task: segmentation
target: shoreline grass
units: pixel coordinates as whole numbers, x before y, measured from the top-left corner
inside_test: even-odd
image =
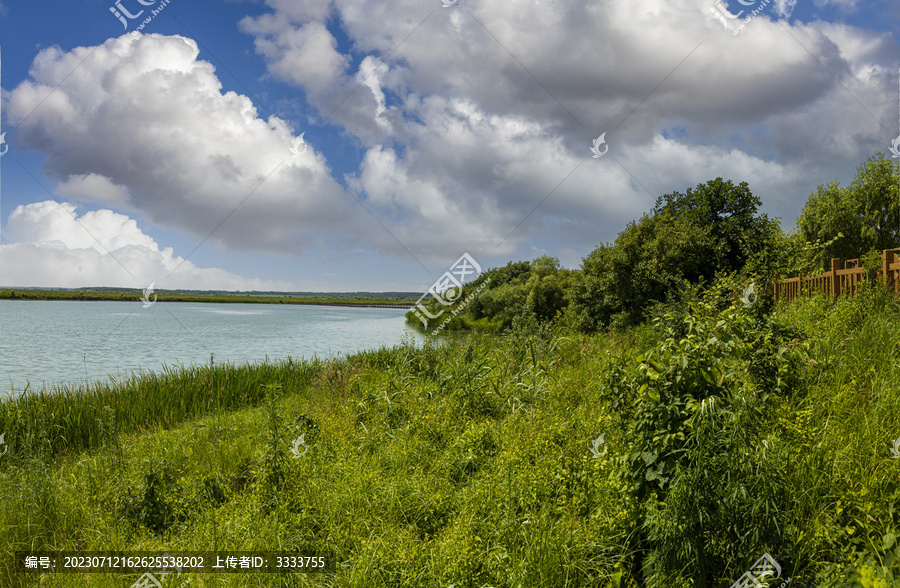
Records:
[[[174,368],[167,366],[156,372],[134,372],[117,382],[93,382],[85,386],[58,385],[36,392],[29,390],[0,402],[0,431],[16,431],[7,441],[13,455],[21,453],[38,453],[54,455],[62,452],[75,453],[100,446],[104,440],[103,427],[106,422],[113,422],[120,434],[132,434],[161,427],[168,428],[217,410],[223,411],[257,405],[264,397],[264,384],[275,383],[291,391],[304,387],[316,376],[325,359],[286,359],[275,363],[238,364],[214,364],[211,357],[211,364]]]

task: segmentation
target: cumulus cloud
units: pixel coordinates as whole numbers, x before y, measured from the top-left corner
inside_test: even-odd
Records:
[[[58,185],[57,190],[60,195],[80,201],[91,202],[120,207],[127,206],[129,198],[127,187],[114,184],[107,178],[94,173],[72,175]]]
[[[340,123],[368,148],[359,171],[350,178],[353,190],[439,235],[454,231],[468,241],[507,255],[496,243],[549,193],[556,191],[513,239],[528,241],[553,227],[568,226],[567,236],[612,238],[622,223],[646,210],[655,196],[718,177],[749,182],[773,213],[792,218],[816,184],[831,178],[836,168],[845,173],[884,143],[881,120],[891,120],[891,105],[885,100],[896,50],[888,36],[841,25],[774,22],[792,15],[794,0],[778,0],[733,37],[708,15],[709,2],[653,0],[636,5],[623,1],[592,4],[562,2],[467,3],[450,10],[433,10],[411,0],[374,4],[335,0],[328,11],[292,11],[282,1],[267,1],[272,12],[242,21],[242,29],[253,37],[273,76],[302,88],[323,118]],[[353,52],[368,54],[356,67],[351,66],[351,52],[340,53],[336,37],[323,24],[334,18],[350,38]],[[607,159],[578,166],[588,154],[589,141],[606,130],[611,151]],[[320,64],[318,70],[290,67],[310,61]],[[315,44],[304,41],[313,29],[319,37]],[[366,67],[374,54],[381,67]],[[418,238],[414,231],[401,231],[409,240]]]
[[[60,192],[77,199],[111,205],[130,205],[158,225],[204,238],[224,219],[229,219],[210,236],[210,242],[224,249],[298,254],[311,244],[316,231],[353,234],[365,231],[353,223],[361,219],[350,198],[332,177],[322,155],[312,147],[300,158],[291,157],[292,130],[277,116],[262,120],[248,97],[223,91],[211,64],[197,59],[198,49],[194,40],[133,32],[93,48],[79,47],[67,53],[55,48],[42,51],[31,66],[31,78],[11,91],[8,101],[8,118],[16,127],[20,147],[46,152],[46,173],[60,181]]]
[[[446,260],[447,251],[512,257],[552,246],[585,253],[650,208],[657,196],[719,177],[748,182],[769,213],[792,220],[816,185],[847,174],[869,154],[885,146],[885,123],[896,118],[891,94],[897,50],[890,37],[840,24],[776,21],[792,14],[795,0],[776,0],[734,36],[709,14],[709,0],[579,3],[560,0],[461,4],[447,10],[412,0],[385,3],[267,0],[268,13],[241,20],[240,29],[251,37],[271,76],[301,91],[311,110],[311,124],[336,125],[362,156],[339,176],[307,132],[308,153],[296,159],[287,151],[297,130],[278,117],[261,118],[249,98],[223,90],[212,65],[200,59],[196,42],[183,37],[131,33],[94,47],[43,50],[33,62],[29,78],[9,93],[8,112],[20,148],[46,152],[46,173],[59,182],[59,193],[76,201],[136,212],[160,227],[187,232],[225,250],[297,255],[313,250],[333,255],[363,251],[406,255],[404,248],[425,261]],[[609,152],[601,159],[591,157],[590,142],[605,131]]]
[[[141,231],[135,220],[106,208],[77,215],[75,205],[48,201],[17,206],[9,215],[4,235],[6,243],[0,247],[0,257],[3,261],[0,279],[4,286],[33,287],[73,287],[100,286],[142,288],[153,282],[160,288],[243,290],[298,290],[294,283],[246,279],[218,268],[201,268],[174,254],[171,248],[161,249],[153,239]]]

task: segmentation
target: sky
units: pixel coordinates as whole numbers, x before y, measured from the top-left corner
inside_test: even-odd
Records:
[[[761,210],[790,230],[811,192],[832,180],[847,184],[868,156],[887,151],[900,129],[900,4],[893,0],[595,0],[369,0],[0,0],[0,271],[2,287],[117,287],[244,290],[424,292],[465,253],[485,269],[550,254],[570,268],[652,208],[657,198],[719,177],[749,186],[762,203]]]

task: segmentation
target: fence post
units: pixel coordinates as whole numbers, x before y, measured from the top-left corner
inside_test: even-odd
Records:
[[[893,261],[894,252],[889,249],[885,249],[882,254],[883,266],[882,270],[887,288],[891,291],[897,290],[900,293],[900,283],[894,285],[889,271]]]
[[[831,284],[830,293],[832,300],[837,300],[841,290],[839,281],[839,276],[837,275],[837,271],[840,267],[840,258],[832,258],[831,263],[831,270],[830,274]]]
[[[780,276],[776,273],[773,280],[773,296],[777,304],[779,297],[779,284]]]

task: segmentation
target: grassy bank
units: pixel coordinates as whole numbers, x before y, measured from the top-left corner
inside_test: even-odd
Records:
[[[173,427],[211,413],[255,406],[265,397],[265,386],[274,384],[290,390],[306,389],[324,364],[321,360],[292,360],[271,364],[215,365],[212,357],[210,364],[132,375],[114,385],[100,382],[84,387],[57,386],[39,393],[28,392],[17,399],[0,403],[0,431],[11,431],[6,442],[13,455],[45,455],[74,454],[84,450],[97,448],[108,441],[108,432],[114,430],[116,434],[130,436],[141,432]]]
[[[766,302],[746,309],[726,287],[660,311],[657,322],[614,335],[586,336],[521,329],[507,336],[454,338],[441,348],[405,346],[360,353],[341,360],[238,367],[212,366],[124,382],[116,388],[6,402],[0,411],[0,427],[11,446],[0,465],[0,586],[130,586],[138,575],[20,575],[12,570],[12,553],[18,550],[319,551],[338,562],[334,574],[256,575],[194,574],[189,586],[502,587],[729,586],[766,551],[780,563],[792,586],[891,586],[900,566],[896,535],[900,529],[900,459],[891,458],[891,441],[900,435],[900,307],[877,293],[834,304],[816,297],[773,312]],[[287,450],[302,433],[310,450],[297,460]]]
[[[278,293],[209,292],[159,290],[150,294],[150,300],[162,302],[292,304],[321,305],[388,305],[405,308],[416,302],[417,295],[402,293]],[[67,300],[90,301],[140,301],[144,294],[143,290],[97,289],[45,289],[5,288],[0,290],[0,299],[15,300]]]

